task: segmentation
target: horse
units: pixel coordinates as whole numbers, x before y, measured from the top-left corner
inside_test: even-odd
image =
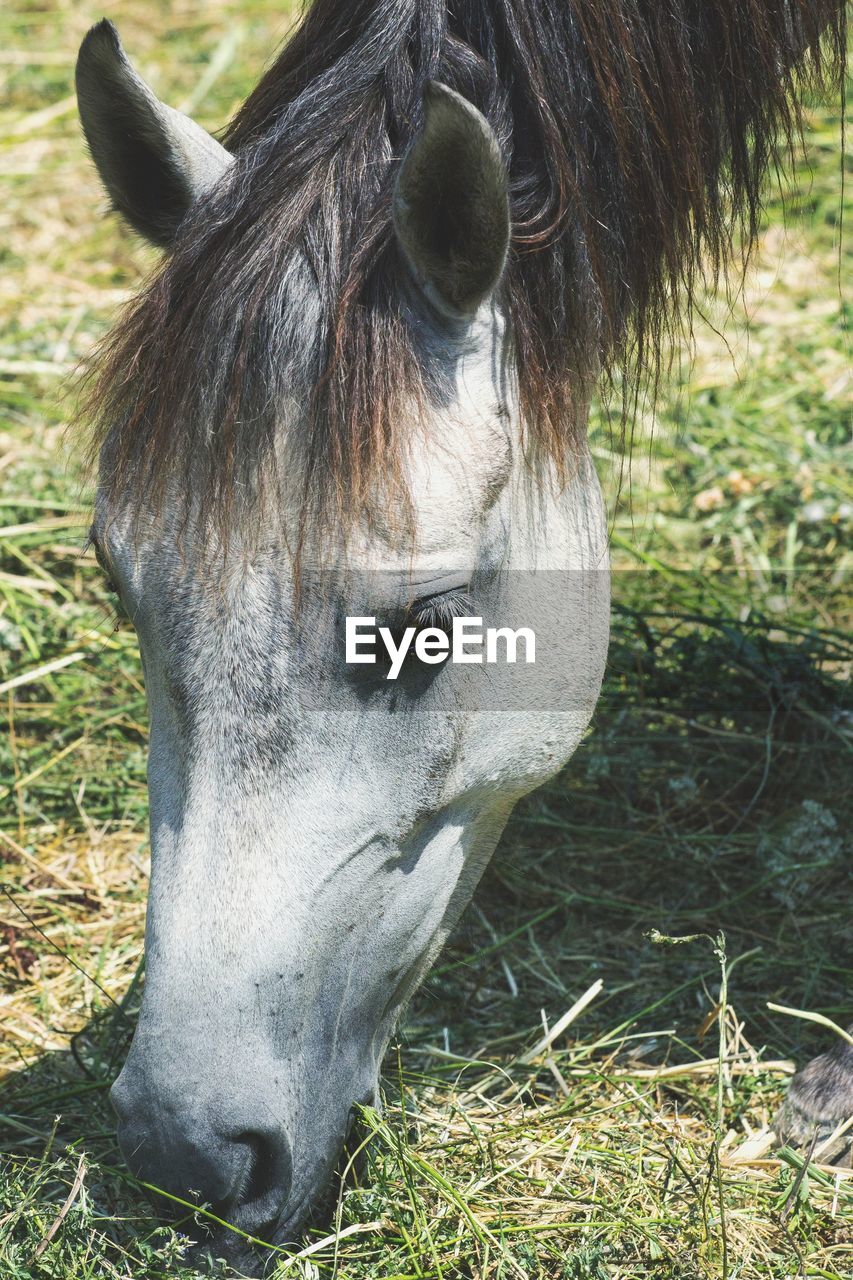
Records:
[[[563,0],[316,0],[219,141],[156,97],[128,60],[114,26],[104,19],[84,38],[75,71],[80,115],[89,150],[115,210],[165,255],[98,352],[86,399],[90,457],[99,473],[90,539],[139,636],[150,714],[151,871],[142,1012],[112,1097],[123,1156],[138,1179],[184,1201],[197,1196],[242,1233],[274,1243],[294,1241],[324,1197],[358,1103],[376,1103],[381,1060],[400,1016],[472,895],[516,801],[563,767],[591,722],[609,642],[606,513],[585,437],[591,396],[603,378],[634,388],[659,376],[668,333],[686,317],[703,272],[719,277],[737,265],[757,235],[763,177],[796,138],[804,94],[841,76],[846,25],[840,0]],[[453,618],[525,621],[528,603],[554,657],[527,702],[520,666],[476,671],[440,646]],[[795,1076],[786,1110],[790,1132],[826,1131],[853,1109],[853,1049],[844,1041]],[[341,627],[355,618],[423,643],[401,659],[394,679],[378,652],[371,672],[345,659]]]

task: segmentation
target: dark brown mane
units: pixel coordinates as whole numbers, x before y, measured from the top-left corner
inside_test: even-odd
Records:
[[[238,157],[229,178],[188,216],[175,247],[100,351],[86,410],[94,423],[93,456],[107,439],[111,490],[156,510],[171,483],[192,498],[225,529],[239,516],[238,494],[254,495],[271,453],[282,404],[293,394],[303,404],[304,508],[350,519],[363,509],[375,482],[403,490],[402,406],[424,397],[423,361],[403,299],[389,206],[395,166],[418,127],[425,81],[440,79],[472,100],[492,123],[510,166],[514,234],[504,291],[522,416],[528,439],[563,466],[581,437],[590,393],[601,371],[630,369],[631,384],[658,368],[667,332],[690,305],[700,269],[719,275],[756,237],[763,177],[796,138],[805,93],[841,77],[845,45],[845,5],[836,0],[384,0],[315,0],[306,17],[228,129],[224,142]],[[305,268],[307,255],[314,311],[306,322]]]

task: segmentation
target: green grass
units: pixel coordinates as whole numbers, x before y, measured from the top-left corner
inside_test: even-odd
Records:
[[[780,197],[769,194],[765,230],[741,300],[714,303],[656,409],[639,414],[628,483],[602,414],[594,415],[593,446],[609,498],[615,567],[614,633],[608,679],[592,732],[563,776],[520,806],[472,907],[417,999],[385,1066],[385,1116],[364,1115],[363,1148],[340,1192],[328,1240],[308,1236],[302,1258],[270,1258],[271,1276],[342,1279],[543,1277],[556,1280],[841,1277],[853,1268],[850,1175],[761,1144],[792,1068],[826,1042],[818,1027],[768,1011],[767,1000],[846,1020],[852,991],[849,590],[849,351],[839,282],[849,264],[840,254],[841,165],[839,111],[816,107],[808,116],[806,161],[786,218]],[[0,268],[0,921],[0,1275],[16,1280],[189,1277],[176,1231],[160,1226],[118,1157],[106,1092],[126,1049],[138,988],[146,887],[145,703],[135,637],[114,617],[93,557],[82,554],[87,503],[64,445],[64,372],[86,353],[153,258],[110,218],[80,145],[69,97],[75,48],[95,10],[16,0],[0,14]],[[245,93],[286,27],[288,6],[268,0],[187,0],[155,6],[127,0],[109,9],[157,91],[217,128]],[[657,948],[644,936],[654,927],[669,935],[726,933],[727,1000],[720,1010],[720,963],[708,941]],[[541,1033],[599,980],[604,988],[547,1053],[526,1062]]]

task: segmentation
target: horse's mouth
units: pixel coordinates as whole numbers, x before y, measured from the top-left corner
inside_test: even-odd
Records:
[[[216,1226],[213,1231],[201,1226],[193,1235],[184,1255],[184,1261],[204,1274],[219,1274],[216,1269],[223,1261],[228,1269],[226,1276],[261,1278],[273,1271],[277,1263],[283,1261],[292,1253],[300,1250],[300,1228],[276,1227],[268,1239],[261,1240],[242,1234],[236,1229]]]
[[[234,1277],[264,1277],[280,1263],[305,1246],[305,1232],[314,1227],[326,1231],[331,1222],[336,1200],[338,1179],[334,1178],[331,1185],[310,1196],[306,1196],[294,1206],[288,1205],[279,1221],[261,1238],[250,1236],[239,1229],[199,1221],[191,1235],[186,1252],[186,1262],[198,1268],[215,1266],[223,1260]],[[346,1149],[341,1157],[341,1170],[346,1156]]]

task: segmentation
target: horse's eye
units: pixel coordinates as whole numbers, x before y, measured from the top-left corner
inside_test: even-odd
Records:
[[[118,596],[118,591],[112,578],[109,564],[92,530],[89,531],[89,542],[93,549],[96,560],[104,575],[104,585],[107,592],[112,595]]]
[[[398,643],[404,628],[414,626],[418,632],[428,629],[436,629],[451,638],[454,618],[470,616],[474,613],[474,607],[465,587],[455,587],[444,592],[421,598],[412,602],[399,624]],[[444,664],[425,664],[420,661],[413,643],[406,657],[406,667],[410,672],[428,676],[430,680],[435,677]]]

